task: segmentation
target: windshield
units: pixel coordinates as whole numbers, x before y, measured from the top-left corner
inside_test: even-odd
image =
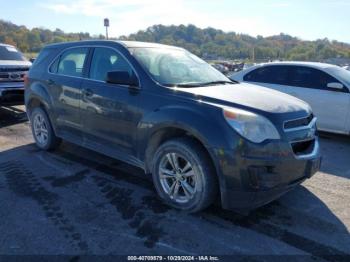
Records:
[[[232,83],[232,81],[201,59],[185,50],[168,48],[132,48],[130,51],[144,68],[152,77],[155,80],[159,83],[166,86],[185,86],[190,87],[220,83]]]
[[[9,46],[0,46],[0,60],[7,60],[22,61],[26,61],[26,59],[23,54],[18,51],[15,47]]]
[[[350,88],[350,71],[347,70],[343,68],[337,67],[332,67],[328,69],[330,73],[334,76],[339,80],[340,80],[346,84],[348,88],[349,86]]]

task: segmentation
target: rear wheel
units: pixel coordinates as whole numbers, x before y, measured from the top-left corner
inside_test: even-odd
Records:
[[[38,107],[34,109],[31,115],[31,125],[33,136],[35,140],[37,146],[41,149],[46,150],[50,150],[54,149],[58,147],[61,141],[54,133],[52,126],[46,113],[43,109]]]
[[[184,138],[169,141],[160,146],[155,154],[153,162],[153,181],[157,191],[162,200],[171,206],[191,213],[199,211],[205,208],[211,204],[215,198],[217,193],[217,181],[215,172],[208,156],[201,146],[193,140]]]

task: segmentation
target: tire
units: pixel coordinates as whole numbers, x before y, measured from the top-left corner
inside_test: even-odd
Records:
[[[57,138],[55,134],[50,121],[45,111],[41,108],[38,107],[33,110],[30,118],[32,133],[37,146],[41,149],[44,150],[48,150],[46,151],[52,150],[58,147],[61,142],[61,139]]]
[[[180,138],[172,140],[166,142],[160,146],[153,157],[152,172],[153,183],[160,198],[167,204],[173,207],[189,213],[194,213],[204,209],[213,203],[217,195],[218,189],[217,176],[210,159],[208,155],[200,145],[194,140],[187,138]]]

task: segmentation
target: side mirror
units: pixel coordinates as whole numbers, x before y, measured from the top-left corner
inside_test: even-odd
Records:
[[[31,58],[28,60],[32,63],[34,63],[35,62],[35,58]]]
[[[139,86],[138,79],[134,76],[130,76],[129,72],[125,71],[112,71],[107,73],[106,82],[108,83],[122,85],[127,85],[131,87],[137,87]]]
[[[329,83],[328,82],[327,87],[333,89],[341,90],[345,87],[340,83],[333,82],[335,83]]]

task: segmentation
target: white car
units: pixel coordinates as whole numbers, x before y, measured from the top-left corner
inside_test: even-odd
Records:
[[[302,62],[280,62],[274,63],[261,64],[231,75],[230,79],[240,82],[245,82],[266,87],[289,94],[307,102],[311,105],[315,115],[318,119],[318,128],[321,130],[335,133],[350,134],[350,72],[343,68],[329,64]]]

